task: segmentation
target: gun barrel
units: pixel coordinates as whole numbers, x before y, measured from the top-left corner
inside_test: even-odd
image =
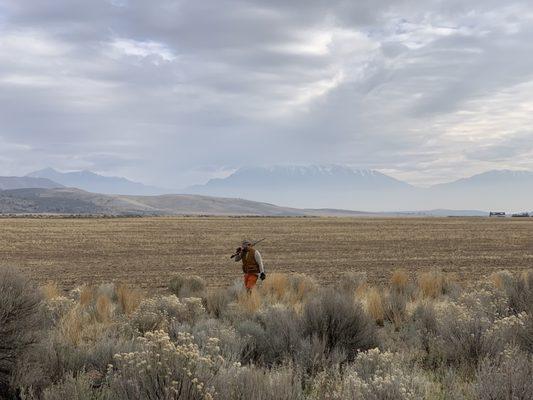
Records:
[[[259,243],[265,240],[267,238],[263,238],[253,243],[254,246]]]

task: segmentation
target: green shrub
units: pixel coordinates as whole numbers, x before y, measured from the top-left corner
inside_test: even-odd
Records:
[[[43,323],[40,310],[41,292],[16,270],[10,268],[0,267],[0,398],[7,395],[10,390],[10,382],[18,360],[38,339],[37,335]]]
[[[296,374],[291,366],[281,367],[270,369],[259,368],[252,366],[236,367],[224,369],[217,375],[215,383],[216,398],[223,400],[299,400],[304,398],[300,377]]]
[[[321,292],[306,304],[303,311],[303,331],[308,338],[317,337],[324,341],[326,347],[326,351],[330,352],[337,348],[346,353],[348,360],[353,359],[358,351],[363,351],[377,346],[376,331],[375,325],[359,304],[354,301],[352,296],[347,296],[330,289]]]
[[[243,321],[238,325],[237,329],[244,344],[243,346],[242,361],[246,363],[251,362],[260,363],[267,366],[271,366],[276,364],[280,364],[289,359],[294,359],[295,355],[300,351],[303,335],[301,319],[293,310],[279,304],[278,305],[270,307],[258,313],[254,320]]]
[[[90,374],[80,374],[74,378],[74,374],[68,373],[62,381],[45,389],[42,396],[43,400],[101,400],[110,399],[110,394],[106,388],[100,389],[94,387],[94,382]]]
[[[131,334],[111,327],[96,341],[81,342],[75,345],[64,337],[57,331],[50,331],[48,337],[35,345],[21,361],[18,366],[15,381],[17,387],[26,389],[31,387],[34,392],[39,393],[45,388],[53,384],[59,384],[65,377],[70,376],[76,377],[84,371],[93,372],[93,380],[97,376],[104,377],[109,364],[113,362],[114,354],[135,351],[135,344],[131,338]]]
[[[463,306],[453,303],[448,303],[439,311],[437,319],[437,334],[434,343],[434,350],[437,357],[441,358],[443,362],[459,367],[463,367],[470,371],[476,368],[479,362],[488,355],[494,352],[490,341],[486,333],[491,324],[489,319],[470,312]]]
[[[225,289],[217,289],[212,291],[207,294],[205,299],[206,309],[210,314],[217,318],[222,317],[228,305],[232,300],[231,294]]]
[[[205,290],[205,283],[203,279],[197,276],[189,276],[175,275],[170,281],[168,287],[172,294],[176,295],[178,297],[201,297]]]

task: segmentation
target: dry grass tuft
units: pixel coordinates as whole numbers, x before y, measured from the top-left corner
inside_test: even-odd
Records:
[[[355,297],[359,299],[363,299],[366,297],[367,293],[371,288],[369,284],[368,283],[364,283],[360,285],[359,285],[355,291]]]
[[[252,289],[251,292],[244,291],[239,294],[237,301],[237,303],[242,310],[248,313],[254,313],[258,311],[262,303],[261,297],[257,289]]]
[[[368,312],[371,317],[375,320],[378,325],[383,325],[385,312],[384,311],[383,300],[381,295],[377,288],[372,287],[367,291],[366,296],[366,303]]]
[[[390,285],[392,289],[399,293],[406,293],[408,284],[409,282],[409,277],[406,271],[404,270],[399,269],[394,271],[393,271],[392,275],[390,279]]]
[[[530,270],[526,270],[521,273],[520,276],[523,281],[526,288],[530,290],[533,290],[533,269],[528,269]]]
[[[45,300],[52,300],[61,297],[61,292],[56,282],[50,282],[41,287],[41,291]]]
[[[129,315],[137,309],[144,297],[144,295],[141,290],[133,288],[123,284],[121,284],[116,287],[116,293],[117,301],[121,309],[124,314]]]
[[[505,290],[509,285],[509,283],[513,281],[513,276],[509,271],[505,270],[503,271],[499,271],[494,273],[490,275],[489,279],[497,289],[501,290]]]
[[[361,286],[365,286],[367,283],[367,276],[366,272],[360,271],[358,272],[354,271],[350,271],[342,274],[341,279],[338,286],[341,291],[348,293],[355,293]]]
[[[418,279],[418,286],[424,298],[436,298],[443,294],[444,290],[446,277],[442,272],[438,271],[432,271],[419,274]]]
[[[300,303],[306,300],[313,293],[317,291],[318,286],[315,280],[310,277],[303,274],[293,274],[289,279],[291,283],[293,294],[293,303]]]
[[[81,288],[79,302],[81,306],[87,306],[93,301],[94,297],[94,288],[90,286],[84,286]]]
[[[88,318],[86,313],[82,313],[78,307],[76,307],[64,316],[60,322],[59,327],[59,331],[66,340],[72,344],[77,345],[80,343],[83,329],[88,323]]]
[[[96,301],[96,316],[98,321],[104,323],[109,321],[111,317],[111,310],[112,306],[110,298],[106,295],[99,295]]]
[[[262,294],[266,297],[268,297],[276,301],[280,301],[286,298],[290,290],[290,286],[288,277],[286,274],[276,273],[271,273],[263,283],[261,289]]]

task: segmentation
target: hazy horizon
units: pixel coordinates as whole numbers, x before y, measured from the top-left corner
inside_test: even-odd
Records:
[[[207,0],[202,2],[165,0],[147,3],[139,0],[59,1],[0,0],[0,176],[21,175],[50,166],[59,170],[90,170],[108,176],[124,176],[131,180],[165,188],[182,188],[227,175],[242,166],[299,164],[308,165],[338,164],[375,170],[417,186],[448,182],[490,170],[533,170],[533,52],[529,51],[533,35],[533,6],[529,1],[455,0],[356,2]]]
[[[327,167],[334,166],[351,168],[355,171],[365,169],[339,164],[273,164],[269,165],[255,165],[243,166],[227,171],[223,174],[215,175],[200,181],[195,182],[187,186],[204,185],[213,179],[224,179],[229,177],[241,169],[252,168],[262,168],[285,167],[309,167],[313,166],[320,167]],[[477,174],[452,177],[448,180],[429,182],[422,184],[409,182],[409,181],[377,169],[368,169],[370,170],[380,172],[388,176],[406,183],[415,187],[424,188],[447,183],[451,183],[463,179],[488,172],[500,171],[523,172],[533,172],[532,170],[522,169],[511,169],[491,170],[481,171]],[[37,169],[25,172],[21,174],[16,174],[12,176],[28,176],[35,172],[50,169],[61,173],[84,172],[94,173],[103,177],[118,178],[124,178],[134,182],[146,185],[153,185],[153,182],[146,182],[137,181],[129,177],[103,173],[89,169],[76,169],[64,170],[48,166]],[[175,188],[161,188],[164,189],[184,189],[187,187],[177,187]]]

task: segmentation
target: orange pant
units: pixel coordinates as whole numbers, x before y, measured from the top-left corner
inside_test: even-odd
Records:
[[[256,284],[258,278],[257,274],[249,273],[245,273],[244,276],[244,284],[247,290],[248,289],[249,290],[253,288]]]

